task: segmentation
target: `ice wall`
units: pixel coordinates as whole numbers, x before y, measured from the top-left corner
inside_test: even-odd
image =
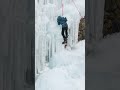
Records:
[[[84,0],[74,0],[74,1],[76,4],[77,8],[74,5],[72,1],[73,0],[35,0],[35,75],[40,74],[40,72],[44,70],[51,57],[55,54],[54,53],[60,52],[62,48],[62,45],[61,26],[58,26],[57,23],[57,16],[62,15],[62,2],[63,4],[63,12],[65,17],[67,17],[68,21],[69,33],[68,44],[71,46],[75,45],[77,43],[78,37],[78,32],[79,22],[81,17],[78,12],[77,7],[81,13],[82,16],[84,16],[85,6],[84,8],[85,4]]]

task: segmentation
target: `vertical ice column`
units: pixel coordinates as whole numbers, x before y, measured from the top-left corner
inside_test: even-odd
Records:
[[[57,48],[56,44],[57,44],[56,40],[55,33],[50,33],[49,44],[49,50],[48,48],[49,52],[49,60],[56,52],[56,48]]]
[[[48,0],[44,0],[44,4],[45,6],[48,2]]]
[[[56,51],[56,43],[55,38],[56,40],[55,33],[53,36],[54,42],[53,40],[54,44],[54,55]]]
[[[61,45],[60,37],[58,33],[56,33],[55,35],[54,33],[54,38],[55,44],[54,42],[55,46],[55,50],[56,52],[55,53],[59,52],[61,49],[60,45]]]
[[[72,39],[71,37],[72,41],[72,45],[74,45],[75,39],[74,34],[75,36],[74,28],[74,26],[75,28],[74,23],[72,23],[72,27],[71,32],[72,30],[71,35]]]
[[[43,34],[42,41],[42,66],[43,64],[42,71],[45,67],[46,59],[46,39],[45,34]]]
[[[49,39],[49,60],[51,57],[51,36]]]
[[[35,17],[36,15],[35,20],[35,64],[36,70],[35,71],[37,75],[39,72],[40,61],[39,60],[39,27],[40,29],[38,21],[40,18],[39,16],[38,18],[38,12],[34,13],[36,14]],[[38,8],[39,7],[36,7],[36,11]]]
[[[71,26],[69,24],[68,27],[69,25],[68,30],[68,43],[71,47]]]
[[[54,49],[55,47],[54,51],[56,53],[57,52],[56,48],[57,50],[57,41],[56,34],[54,35],[54,39],[55,43],[54,41],[55,46]]]
[[[46,62],[49,62],[49,57],[50,59],[49,54],[50,53],[49,50],[50,38],[48,34],[46,34],[46,58],[47,56]]]
[[[53,35],[52,34],[50,35],[51,39],[50,42],[51,40],[50,45],[50,58],[51,58],[54,52],[54,44]]]
[[[39,67],[38,62],[38,53],[39,53],[38,49],[39,51],[38,46],[38,42],[39,38],[37,34],[35,36],[36,43],[35,41],[35,75],[38,74],[38,65]]]
[[[54,3],[53,0],[49,0],[49,3],[53,4]]]
[[[53,40],[51,39],[53,39],[49,34],[47,35],[46,36],[46,49],[44,50],[46,50],[45,54],[45,58],[47,55],[47,59],[44,60],[47,62],[49,62],[49,60],[53,54]]]
[[[68,29],[69,34],[68,41],[69,39],[69,43],[72,47],[73,43],[73,26],[71,23],[72,26],[69,26],[69,31]]]
[[[45,45],[46,40],[44,35],[40,35],[39,38],[38,43],[39,41],[38,46],[39,47],[36,54],[36,62],[39,74],[40,72],[40,71],[44,69],[45,65],[46,60],[45,62],[46,58],[45,60],[46,53],[46,49],[45,51],[46,47],[46,43]]]
[[[35,57],[36,55],[35,61],[36,59],[36,64],[37,72],[36,70],[37,74],[40,72],[42,64],[41,66],[41,60],[40,59],[41,55],[40,51],[41,47],[40,49],[41,45],[39,42],[41,38],[39,35],[38,44],[38,48],[36,49],[36,53]]]
[[[74,45],[76,42],[76,24],[75,19],[73,23],[74,27]]]
[[[56,13],[57,9],[56,11],[56,5],[52,4],[47,4],[46,8],[45,6],[44,8],[46,16],[47,15],[49,19],[53,21],[54,20],[55,20]]]
[[[74,27],[73,28],[74,32],[73,30],[74,34],[74,44],[76,44],[78,40],[78,28],[79,24],[78,26],[79,21],[78,23],[79,18],[78,15],[75,16],[77,17],[73,17],[73,25]],[[75,13],[77,14],[77,12]]]
[[[75,22],[75,43],[79,42],[78,41],[78,36],[79,26],[79,22],[76,18],[74,24]]]
[[[44,12],[37,14],[36,17],[36,22],[35,20],[36,24],[35,30],[36,32],[36,37],[35,35],[36,39],[35,38],[36,42],[37,45],[35,46],[37,46],[35,50],[36,50],[36,60],[35,58],[36,62],[36,73],[40,73],[45,67],[46,63],[45,65],[46,61],[46,34],[47,24],[48,20],[47,20],[46,16],[43,16]],[[44,22],[39,22],[42,21]]]

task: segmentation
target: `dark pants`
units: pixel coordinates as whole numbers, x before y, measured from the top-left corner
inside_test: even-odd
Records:
[[[62,34],[64,40],[66,40],[68,37],[68,29],[69,28],[66,27],[62,28],[62,30],[61,34]]]

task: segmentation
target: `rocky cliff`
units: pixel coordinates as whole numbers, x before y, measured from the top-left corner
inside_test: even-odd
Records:
[[[79,25],[78,40],[79,41],[85,39],[85,18],[81,18]]]

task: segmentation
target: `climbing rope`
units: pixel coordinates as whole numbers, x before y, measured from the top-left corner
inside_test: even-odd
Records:
[[[74,1],[75,0],[72,0],[72,1],[76,8],[78,12],[81,17],[82,18],[83,18],[79,10]],[[62,6],[62,17],[64,13],[64,7],[63,0],[61,0]]]
[[[72,1],[76,8],[79,13],[79,14],[81,17],[82,18],[83,18],[79,10],[74,1],[75,0],[72,0]]]
[[[63,15],[63,8],[64,10],[63,0],[61,0],[62,6],[62,17]]]

